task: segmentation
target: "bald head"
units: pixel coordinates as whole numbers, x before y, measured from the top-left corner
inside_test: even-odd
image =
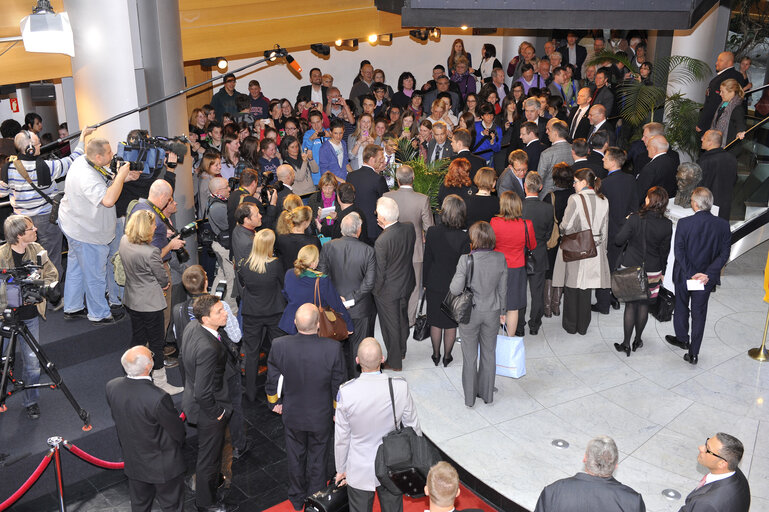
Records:
[[[121,363],[127,375],[131,377],[148,376],[152,370],[153,364],[152,352],[145,346],[139,345],[131,348],[126,351],[121,358]]]
[[[215,194],[220,190],[228,186],[228,180],[222,177],[215,177],[210,179],[208,187],[210,193]]]
[[[151,185],[147,199],[158,207],[164,207],[173,194],[173,190],[170,184],[164,180],[157,180]]]
[[[709,150],[717,148],[721,146],[722,138],[722,132],[715,130],[708,130],[703,134],[702,138],[702,142],[701,146],[703,150],[709,151]]]
[[[276,170],[276,176],[278,180],[285,184],[289,185],[293,185],[294,181],[295,172],[292,166],[288,164],[283,164],[278,166]]]
[[[650,139],[647,146],[650,159],[657,155],[663,153],[667,152],[669,148],[669,144],[666,138],[662,135],[658,135]]]
[[[383,360],[383,356],[381,346],[375,338],[371,337],[368,337],[362,340],[358,348],[357,356],[357,360],[360,365],[363,372],[371,372],[378,371]]]
[[[716,65],[716,71],[719,72],[730,67],[734,66],[734,55],[731,51],[726,51],[720,53],[717,58]]]
[[[316,334],[318,330],[319,318],[319,312],[317,307],[310,303],[306,303],[299,307],[295,315],[295,324],[299,333],[304,334]]]

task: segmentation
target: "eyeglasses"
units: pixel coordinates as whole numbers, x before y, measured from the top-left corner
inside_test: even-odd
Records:
[[[708,444],[710,438],[707,438],[705,443],[704,445],[706,449],[706,453],[710,454],[718,458],[727,462],[726,459],[719,455],[713,452],[709,449]]]

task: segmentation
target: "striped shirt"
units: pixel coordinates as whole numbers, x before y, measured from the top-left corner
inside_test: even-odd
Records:
[[[16,169],[17,165],[22,164],[33,182],[37,184],[36,160],[23,160],[17,159],[8,168],[8,184],[0,182],[0,197],[10,196],[10,200],[14,213],[28,216],[45,215],[51,213],[51,206],[21,175]],[[69,156],[59,159],[44,160],[51,171],[51,185],[44,187],[38,187],[50,197],[56,195],[60,190],[57,186],[56,180],[65,176],[72,162],[78,157],[84,154],[84,147],[81,141]]]

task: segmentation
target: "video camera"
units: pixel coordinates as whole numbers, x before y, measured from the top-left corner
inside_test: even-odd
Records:
[[[190,142],[185,135],[172,138],[162,137],[151,137],[143,133],[141,136],[131,139],[127,142],[119,142],[117,151],[110,163],[110,167],[113,172],[117,172],[118,167],[124,162],[130,162],[130,170],[135,171],[140,170],[146,174],[152,174],[163,169],[167,152],[174,152],[178,158],[178,163],[183,163],[184,157],[187,153],[187,146]]]
[[[59,281],[48,284],[42,279],[39,271],[42,267],[31,262],[23,262],[22,267],[4,269],[0,269],[0,280],[6,284],[7,307],[16,308],[26,305],[32,305],[47,300],[54,304],[58,303],[62,297],[62,291]]]

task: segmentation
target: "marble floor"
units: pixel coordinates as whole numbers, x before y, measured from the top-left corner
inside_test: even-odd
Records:
[[[644,347],[628,357],[612,348],[622,337],[622,311],[604,315],[594,314],[587,336],[569,335],[560,327],[561,317],[546,318],[538,335],[525,337],[527,375],[519,379],[497,377],[494,403],[486,405],[479,399],[472,410],[464,406],[461,384],[461,347],[455,346],[454,362],[447,368],[432,365],[430,341],[411,341],[401,375],[409,382],[424,432],[461,466],[494,489],[528,509],[533,509],[543,486],[582,470],[582,461],[587,440],[602,433],[615,439],[621,454],[615,478],[642,493],[648,511],[676,511],[706,471],[696,462],[699,445],[719,430],[737,436],[746,447],[741,467],[752,487],[752,511],[769,511],[769,403],[769,363],[762,364],[746,356],[747,349],[760,345],[768,305],[763,302],[763,272],[769,244],[763,244],[727,266],[717,293],[711,295],[705,335],[697,367],[682,360],[684,351],[666,344],[663,336],[673,333],[672,322],[659,323],[651,316],[644,333]],[[673,488],[681,494],[681,499],[668,499],[661,492]],[[557,448],[550,443],[556,438],[568,441],[568,448]]]

